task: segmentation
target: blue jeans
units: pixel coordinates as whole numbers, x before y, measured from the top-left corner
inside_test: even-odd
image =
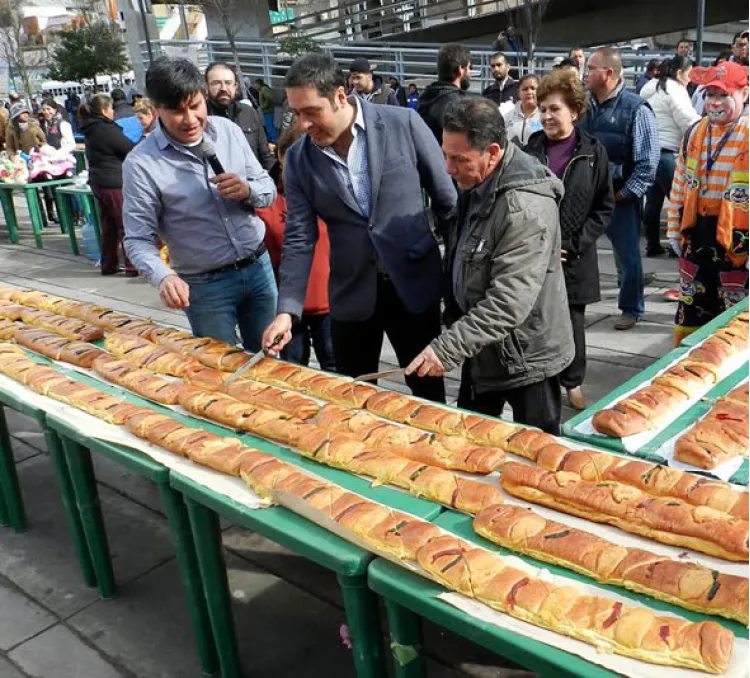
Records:
[[[648,249],[652,251],[658,251],[660,247],[660,236],[661,214],[664,201],[670,194],[676,163],[676,154],[662,149],[657,170],[655,181],[647,193],[644,220]]]
[[[630,317],[640,318],[644,312],[644,296],[643,273],[640,246],[640,209],[638,201],[630,198],[616,204],[611,221],[606,233],[612,243],[614,256],[621,282],[618,298],[618,306],[622,313]]]
[[[263,113],[264,122],[264,126],[269,143],[275,143],[277,138],[275,123],[275,115],[272,111],[268,113]]]
[[[263,331],[275,317],[277,301],[277,288],[268,253],[263,253],[257,261],[240,269],[231,269],[223,271],[181,276],[190,287],[189,304],[185,311],[194,335],[211,337],[232,345],[237,343],[236,327],[238,326],[244,349],[253,352],[260,350]]]
[[[323,314],[303,314],[300,322],[293,326],[291,341],[281,352],[283,358],[292,362],[307,366],[311,356],[311,344],[314,349],[316,357],[321,369],[330,372],[336,372],[331,331],[331,321],[329,313]]]

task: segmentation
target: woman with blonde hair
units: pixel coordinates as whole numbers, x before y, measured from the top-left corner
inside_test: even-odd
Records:
[[[544,164],[564,183],[565,193],[560,206],[560,220],[563,268],[575,346],[574,362],[560,374],[560,383],[565,387],[571,408],[585,410],[586,400],[581,388],[584,380],[586,364],[585,327],[585,306],[600,300],[599,274],[596,241],[608,226],[615,204],[607,153],[602,144],[592,136],[578,129],[575,124],[585,112],[586,100],[582,84],[575,73],[559,68],[542,80],[537,91],[542,130],[532,135],[524,150]]]
[[[140,124],[143,131],[143,138],[145,138],[154,130],[158,116],[156,109],[149,98],[141,97],[134,101],[133,108],[134,112]]]

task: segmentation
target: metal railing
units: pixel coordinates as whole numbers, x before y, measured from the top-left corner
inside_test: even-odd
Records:
[[[375,66],[375,73],[384,78],[394,76],[403,83],[414,82],[420,87],[436,79],[436,58],[440,44],[416,45],[409,43],[377,43],[366,44],[319,43],[320,50],[334,58],[347,73],[351,62],[356,57],[367,57]],[[283,88],[283,79],[293,58],[280,52],[276,41],[237,42],[237,49],[243,75],[262,77],[275,89]],[[227,41],[218,40],[196,41],[166,40],[151,42],[154,57],[164,54],[171,56],[183,56],[191,59],[203,70],[210,61],[220,60],[234,63],[234,56]],[[479,91],[492,82],[488,60],[494,52],[490,48],[472,48],[472,91]],[[647,62],[653,58],[665,58],[671,54],[651,52],[621,51],[627,82],[632,85],[644,70]],[[529,71],[544,74],[551,70],[556,60],[567,55],[567,48],[547,48],[536,52],[532,63],[519,65],[521,73]],[[145,42],[141,42],[141,57],[144,67],[148,68],[148,54]]]

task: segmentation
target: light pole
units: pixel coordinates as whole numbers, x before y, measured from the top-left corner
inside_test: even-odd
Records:
[[[705,0],[697,0],[697,16],[696,39],[696,62],[698,66],[702,66],[703,46],[703,35],[705,19]]]
[[[150,41],[150,37],[147,18],[146,15],[146,10],[144,0],[138,0],[138,4],[142,22],[147,49],[149,62],[149,65],[153,63],[153,54],[152,47]]]

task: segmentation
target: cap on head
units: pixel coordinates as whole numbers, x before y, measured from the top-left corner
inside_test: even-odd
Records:
[[[728,94],[730,94],[743,87],[748,86],[748,67],[739,64],[735,62],[726,61],[720,63],[716,66],[708,67],[696,67],[691,70],[690,75],[691,81],[706,88],[713,87],[720,89]]]
[[[10,109],[10,113],[11,119],[15,119],[19,117],[23,113],[30,113],[28,107],[23,104],[19,102],[12,105]]]
[[[350,68],[350,73],[353,74],[360,73],[364,74],[373,72],[376,64],[371,65],[368,59],[363,57],[358,57],[352,61]]]

